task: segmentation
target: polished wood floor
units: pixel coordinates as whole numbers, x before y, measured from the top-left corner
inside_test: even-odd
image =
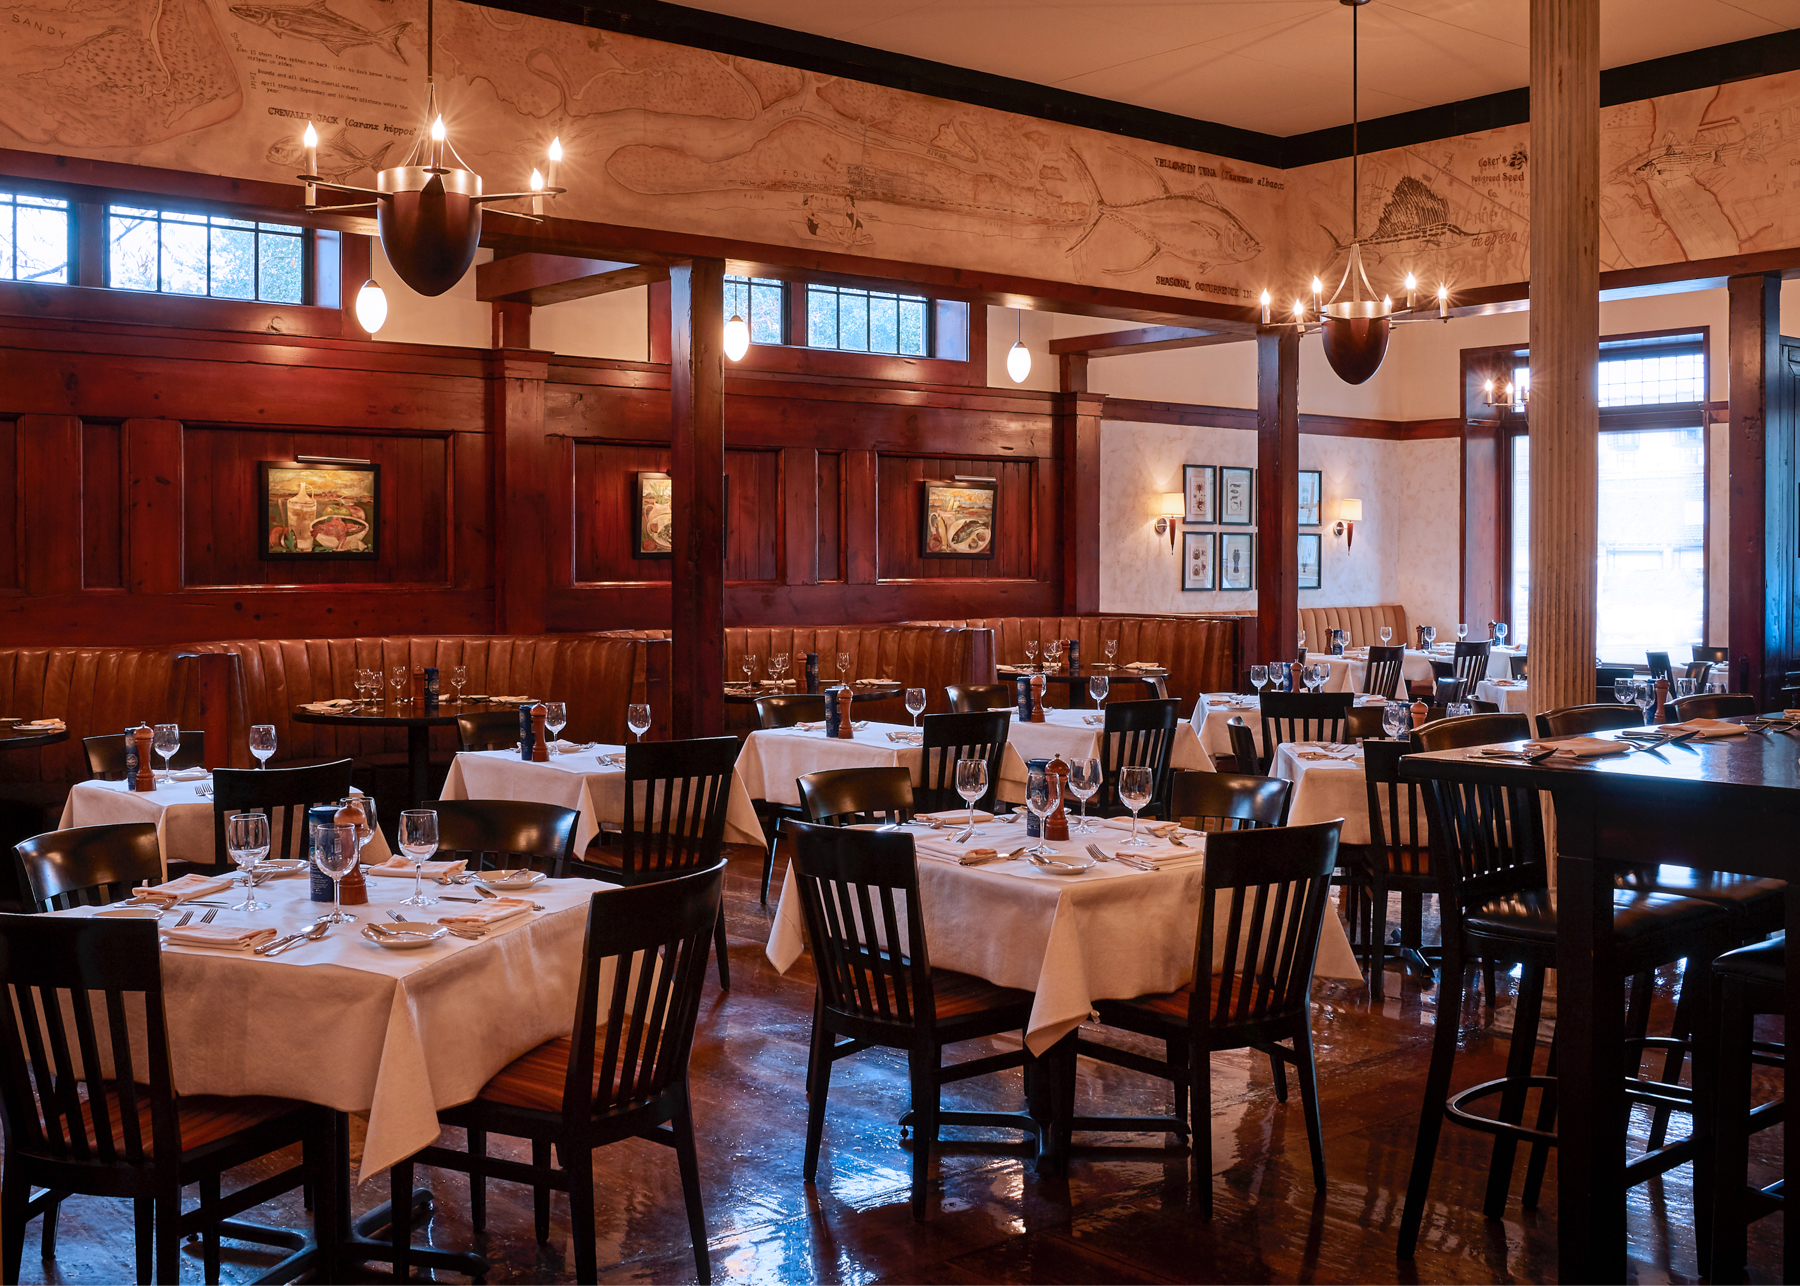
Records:
[[[733,988],[727,996],[709,982],[692,1070],[715,1280],[759,1282],[1542,1282],[1556,1279],[1553,1161],[1543,1207],[1490,1223],[1479,1214],[1490,1141],[1446,1126],[1421,1248],[1413,1264],[1396,1263],[1394,1248],[1435,1015],[1435,995],[1388,973],[1389,998],[1377,1008],[1361,986],[1319,985],[1315,1025],[1330,1185],[1318,1195],[1312,1185],[1298,1097],[1277,1103],[1266,1059],[1231,1054],[1214,1060],[1215,1218],[1196,1218],[1186,1153],[1159,1135],[1120,1140],[1138,1147],[1077,1156],[1065,1181],[1040,1180],[1005,1135],[949,1142],[942,1150],[927,1223],[908,1214],[908,1155],[893,1123],[908,1099],[904,1058],[875,1050],[837,1064],[817,1189],[800,1180],[812,976],[804,961],[780,977],[761,955],[772,911],[758,905],[759,858],[735,857],[728,892]],[[662,1147],[633,1141],[595,1154],[602,1281],[691,1281],[693,1268],[674,1157]],[[438,1209],[425,1234],[434,1245],[485,1252],[494,1282],[573,1281],[566,1202],[554,1197],[552,1240],[535,1242],[528,1190],[490,1182],[488,1233],[470,1233],[464,1179],[425,1169]],[[40,1261],[34,1223],[22,1269],[25,1281],[118,1282],[134,1275],[128,1207],[79,1197],[66,1204],[54,1262]],[[1633,1279],[1646,1282],[1694,1280],[1693,1207],[1687,1167],[1632,1192]],[[1112,1114],[1167,1110],[1167,1090],[1144,1077],[1084,1062],[1079,1111]],[[1501,1074],[1510,1007],[1504,994],[1496,1008],[1466,1006],[1457,1087]],[[1021,1095],[1018,1072],[952,1086],[946,1101],[1011,1108]],[[1751,1280],[1779,1280],[1780,1218],[1765,1220],[1752,1231]],[[225,1281],[252,1281],[268,1260],[228,1242]],[[304,1221],[296,1200],[262,1207],[256,1217],[276,1223]],[[356,1194],[358,1213],[385,1198],[385,1179]],[[1779,1127],[1758,1143],[1761,1163],[1779,1158]],[[183,1277],[201,1281],[199,1257],[190,1254]]]

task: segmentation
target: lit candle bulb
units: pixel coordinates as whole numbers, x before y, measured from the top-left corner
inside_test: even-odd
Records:
[[[1314,300],[1314,314],[1322,313],[1322,296],[1323,288],[1321,280],[1315,275],[1310,283]]]
[[[548,159],[548,169],[547,186],[554,189],[558,187],[559,169],[564,155],[559,136],[553,138],[547,151]]]
[[[1437,292],[1438,308],[1440,317],[1448,320],[1448,293],[1446,285],[1440,284]]]
[[[305,174],[309,175],[317,175],[317,158],[318,136],[314,125],[309,121],[303,136]],[[312,208],[316,203],[316,185],[308,180],[305,184],[305,205]]]
[[[1383,312],[1392,312],[1392,304],[1391,297],[1384,294],[1382,301]]]
[[[544,176],[534,167],[531,172],[529,183],[530,188],[534,195],[532,199],[532,212],[536,215],[543,215],[543,198],[542,193],[545,186]]]
[[[1271,323],[1271,305],[1272,301],[1270,293],[1266,289],[1261,292],[1260,298],[1261,314],[1261,323],[1266,326]]]
[[[1417,286],[1417,280],[1415,275],[1409,271],[1405,279],[1406,306],[1409,311],[1415,307],[1415,297]]]
[[[1484,382],[1484,398],[1487,405],[1494,405],[1494,381],[1490,378]]]
[[[431,162],[434,168],[441,167],[443,145],[446,138],[446,131],[442,115],[440,113],[434,120],[430,128],[430,136],[433,143]]]
[[[1293,313],[1294,321],[1298,324],[1304,324],[1306,314],[1304,304],[1302,300],[1296,298],[1293,307]]]

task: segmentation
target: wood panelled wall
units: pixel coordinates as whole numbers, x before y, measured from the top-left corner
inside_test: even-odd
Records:
[[[668,625],[668,562],[632,558],[632,473],[669,467],[667,365],[338,340],[0,317],[0,642],[107,643],[406,632],[565,631]],[[1049,394],[795,374],[738,372],[728,380],[728,624],[822,623],[1058,611],[1061,605],[1059,486]],[[298,454],[366,458],[382,463],[380,560],[318,565],[260,560],[256,462]],[[963,473],[1000,479],[997,545],[993,559],[925,560],[918,555],[922,480]],[[527,457],[542,480],[520,493],[500,480]],[[545,533],[542,539],[495,539],[507,532]]]

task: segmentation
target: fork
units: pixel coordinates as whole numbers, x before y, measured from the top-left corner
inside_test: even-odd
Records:
[[[185,927],[193,918],[194,912],[191,910],[184,912],[174,927],[178,928]]]
[[[205,913],[200,922],[203,925],[210,924],[214,920],[218,913],[218,908],[212,908]]]

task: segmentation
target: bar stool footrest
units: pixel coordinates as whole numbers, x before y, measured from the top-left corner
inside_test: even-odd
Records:
[[[1515,1123],[1507,1122],[1468,1111],[1465,1104],[1500,1093],[1522,1082],[1529,1088],[1552,1089],[1558,1084],[1558,1078],[1550,1075],[1532,1075],[1524,1078],[1510,1079],[1504,1077],[1481,1083],[1450,1096],[1446,1101],[1444,1111],[1449,1118],[1472,1129],[1498,1136],[1511,1137],[1521,1141],[1557,1145],[1557,1133]]]

